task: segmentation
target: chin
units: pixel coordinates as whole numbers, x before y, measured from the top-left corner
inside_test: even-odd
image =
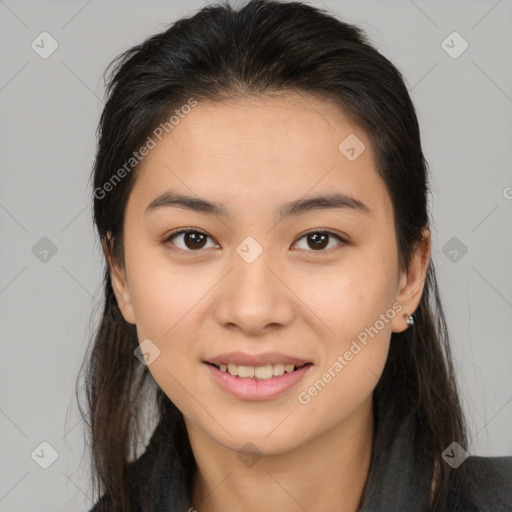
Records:
[[[241,432],[238,436],[234,434],[233,438],[225,439],[217,439],[217,442],[226,448],[237,453],[241,458],[244,455],[251,455],[255,457],[270,456],[280,456],[292,451],[300,446],[301,441],[296,439],[291,433],[287,434],[287,438],[288,442],[285,442],[281,436],[274,439],[267,438],[267,433],[259,433],[259,435],[253,435]]]
[[[279,417],[275,417],[272,422],[264,422],[248,426],[247,419],[230,421],[228,420],[225,424],[227,432],[219,425],[213,430],[211,421],[208,422],[207,429],[203,430],[210,438],[226,448],[235,452],[253,452],[256,454],[268,456],[281,455],[294,450],[299,447],[307,441],[308,436],[306,432],[301,432],[297,425],[290,424],[284,425],[287,421],[286,414],[280,414]]]

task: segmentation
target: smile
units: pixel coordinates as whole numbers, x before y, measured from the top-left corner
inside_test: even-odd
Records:
[[[218,365],[204,361],[203,366],[207,369],[213,384],[222,391],[239,399],[255,401],[267,400],[277,397],[297,384],[309,371],[313,366],[312,362],[306,363],[301,366],[278,364],[258,366],[249,366],[219,363]]]
[[[266,380],[280,376],[286,373],[291,373],[304,366],[311,364],[312,363],[306,363],[303,365],[299,366],[291,364],[269,364],[261,366],[252,366],[238,365],[233,363],[214,365],[213,363],[209,363],[216,367],[216,368],[233,376],[245,379],[249,379]]]

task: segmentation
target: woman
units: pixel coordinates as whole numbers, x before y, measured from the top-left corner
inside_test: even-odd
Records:
[[[452,367],[446,329],[432,261],[427,198],[428,178],[415,111],[399,71],[372,47],[361,30],[306,4],[257,0],[236,11],[228,5],[209,6],[121,55],[109,78],[94,170],[94,219],[105,255],[105,306],[87,362],[87,410],[83,413],[90,427],[93,470],[99,500],[93,510],[197,511],[395,511],[512,510],[512,458],[468,457],[468,438]]]

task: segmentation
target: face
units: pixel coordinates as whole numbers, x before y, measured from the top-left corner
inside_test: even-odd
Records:
[[[392,201],[378,174],[368,136],[333,105],[316,97],[292,94],[226,103],[201,102],[146,156],[140,168],[125,211],[124,232],[125,268],[114,267],[111,274],[118,303],[127,322],[134,323],[144,351],[149,352],[149,369],[157,383],[182,412],[188,424],[220,444],[236,451],[250,440],[262,453],[275,454],[292,450],[346,424],[369,399],[379,379],[387,357],[391,333],[408,329],[403,314],[413,312],[419,303],[428,255],[413,260],[409,273],[399,273]],[[175,202],[177,195],[189,197],[197,203]],[[242,374],[234,377],[223,370],[229,362],[231,372]],[[325,201],[307,202],[318,195],[327,197]]]

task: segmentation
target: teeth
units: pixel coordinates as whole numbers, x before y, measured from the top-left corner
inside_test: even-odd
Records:
[[[238,375],[238,365],[230,363],[230,364],[227,365],[227,370],[231,375],[236,376]]]
[[[255,369],[254,367],[244,366],[240,365],[239,367],[238,365],[238,376],[242,378],[253,378],[255,373]]]
[[[277,365],[273,365],[273,374],[277,376],[284,374],[285,368],[286,367],[282,364],[275,364]]]
[[[254,368],[254,376],[259,379],[268,379],[272,377],[273,375],[273,369],[272,365],[265,365],[267,366],[262,366]]]
[[[220,370],[228,373],[233,376],[237,376],[241,378],[254,378],[262,380],[270,379],[275,376],[279,376],[285,373],[289,373],[294,371],[295,367],[294,365],[277,364],[273,365],[269,364],[257,367],[238,365],[230,363],[228,364],[219,364]]]

